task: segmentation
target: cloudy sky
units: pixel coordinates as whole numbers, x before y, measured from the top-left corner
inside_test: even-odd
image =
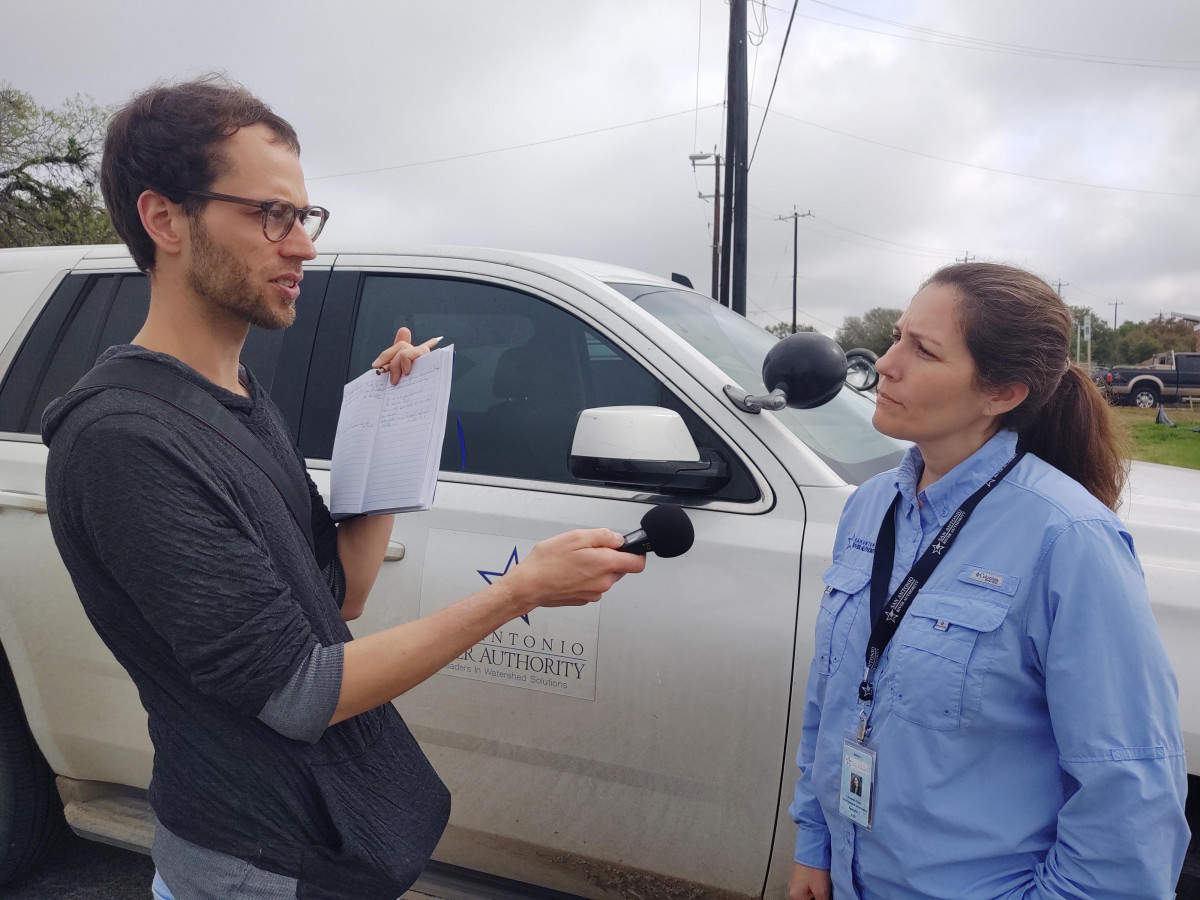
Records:
[[[792,317],[792,222],[777,220],[795,210],[813,215],[799,220],[798,319],[831,334],[844,318],[877,306],[903,306],[926,274],[964,254],[1030,267],[1108,320],[1142,319],[1176,310],[1200,314],[1200,3],[1190,0],[801,0],[783,52],[792,0],[750,4],[751,145],[748,311],[763,325]],[[686,273],[707,292],[711,261],[711,168],[692,169],[688,155],[723,147],[728,6],[721,0],[481,0],[294,2],[5,0],[0,79],[52,106],[78,93],[112,105],[153,80],[221,69],[256,92],[298,128],[311,199],[334,212],[320,244],[326,249],[406,242],[470,244],[597,258],[661,274]]]

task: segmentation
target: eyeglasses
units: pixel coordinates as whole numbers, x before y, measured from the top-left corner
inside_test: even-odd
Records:
[[[262,211],[262,228],[267,239],[272,242],[281,242],[289,235],[297,219],[311,240],[316,241],[331,214],[328,209],[318,206],[298,207],[286,200],[274,200],[260,201],[224,194],[202,191],[186,191],[187,195],[256,207]]]

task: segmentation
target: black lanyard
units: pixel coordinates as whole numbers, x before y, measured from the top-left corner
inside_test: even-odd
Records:
[[[1002,480],[1024,455],[1026,451],[1019,451],[1006,465],[975,492],[954,512],[932,543],[912,567],[896,591],[884,603],[894,561],[895,545],[895,514],[901,497],[898,492],[882,522],[875,546],[871,584],[872,629],[866,652],[866,668],[859,689],[859,700],[870,703],[874,696],[873,676],[883,653],[917,594],[932,574],[956,538],[962,527],[981,500]]]

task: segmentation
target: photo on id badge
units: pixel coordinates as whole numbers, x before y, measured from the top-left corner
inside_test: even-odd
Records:
[[[848,737],[843,743],[839,813],[856,824],[868,829],[872,827],[874,775],[876,754],[873,749]]]

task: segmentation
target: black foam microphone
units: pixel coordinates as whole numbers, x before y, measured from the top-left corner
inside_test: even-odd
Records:
[[[663,558],[673,558],[686,553],[692,546],[694,539],[694,530],[691,522],[685,511],[676,506],[658,505],[649,510],[641,519],[639,529],[624,535],[625,542],[618,550],[641,555],[651,552]]]

